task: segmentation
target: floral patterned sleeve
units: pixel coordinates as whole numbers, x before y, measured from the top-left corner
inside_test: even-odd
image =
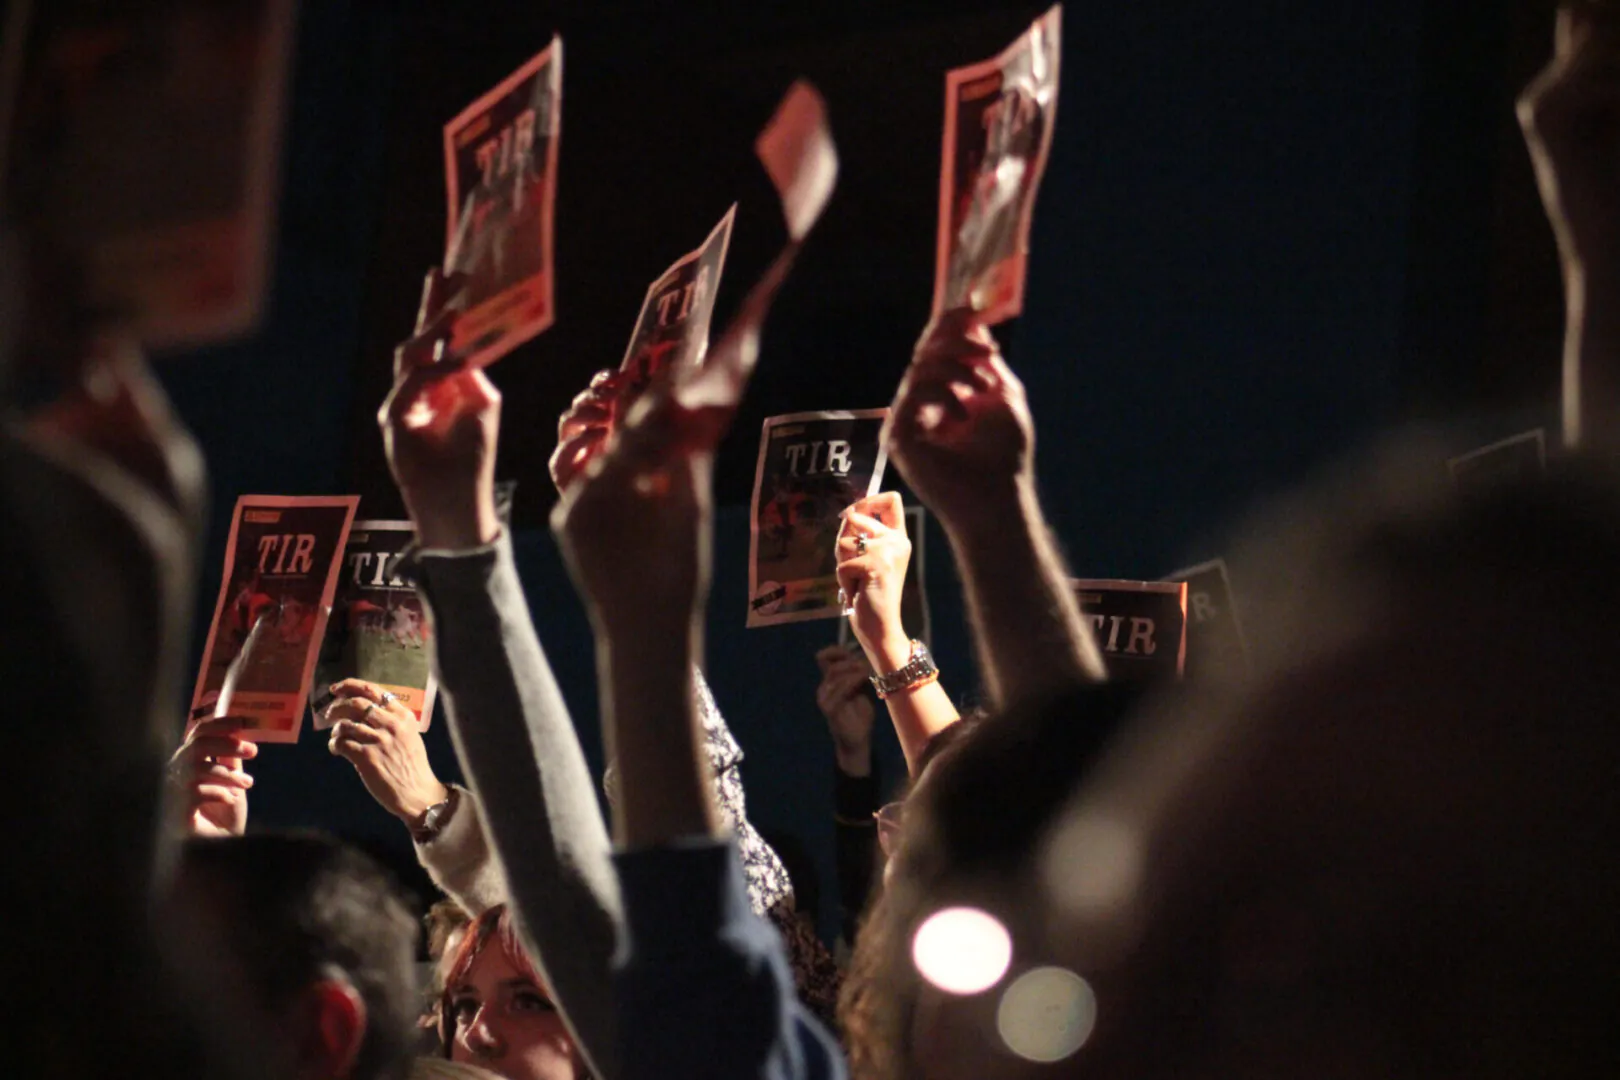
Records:
[[[704,729],[705,747],[715,784],[716,801],[726,826],[735,834],[751,909],[775,925],[782,935],[802,1003],[830,1026],[834,1022],[840,975],[832,955],[808,926],[794,915],[794,889],[787,871],[777,854],[748,820],[740,767],[744,754],[721,714],[701,670],[694,677],[699,715]],[[603,780],[610,801],[616,800],[617,771],[610,765]]]

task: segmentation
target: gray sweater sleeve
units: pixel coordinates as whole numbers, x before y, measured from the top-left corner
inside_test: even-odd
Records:
[[[475,795],[461,787],[458,801],[452,813],[437,836],[427,843],[416,842],[415,850],[418,861],[438,888],[473,918],[492,908],[508,901],[509,893],[499,865],[489,847],[486,831]]]
[[[509,538],[505,534],[494,545],[461,554],[422,552],[417,565],[420,589],[433,619],[436,667],[456,751],[482,812],[482,822],[531,950],[572,1033],[598,1076],[610,1080],[618,1074],[610,969],[622,916],[609,839],[575,729],[532,624],[516,570]]]

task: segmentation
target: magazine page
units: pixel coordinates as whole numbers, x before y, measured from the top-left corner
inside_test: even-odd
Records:
[[[241,496],[234,510],[220,589],[192,699],[191,721],[226,716],[240,723],[245,736],[257,742],[296,742],[319,649],[333,601],[341,559],[358,503],[358,496]]]
[[[562,41],[555,36],[547,47],[445,126],[443,135],[449,211],[444,271],[467,276],[450,342],[453,351],[474,367],[488,365],[539,334],[554,323],[554,215],[561,119]]]
[[[887,408],[845,412],[810,412],[767,418],[762,432],[750,517],[749,628],[842,615],[836,571],[836,541],[845,508],[879,490],[887,459],[880,438]]]
[[[979,311],[988,325],[1016,316],[1022,311],[1031,224],[1035,202],[1051,145],[1058,94],[1061,42],[1061,6],[1053,6],[1004,52],[992,60],[949,71],[946,80],[946,102],[940,186],[933,316],[964,306]]]
[[[325,706],[331,701],[330,686],[344,679],[359,678],[395,694],[417,717],[419,730],[428,730],[437,689],[432,673],[430,631],[425,607],[414,586],[397,573],[403,555],[416,537],[410,521],[362,520],[353,523],[344,552],[337,591],[321,648],[310,703],[316,731],[331,727],[324,717]]]

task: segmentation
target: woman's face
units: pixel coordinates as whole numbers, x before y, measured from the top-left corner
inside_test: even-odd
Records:
[[[449,988],[452,1033],[451,1060],[486,1068],[510,1080],[578,1080],[586,1075],[557,1008],[536,984],[512,965],[497,941],[492,941],[476,955],[464,979]]]

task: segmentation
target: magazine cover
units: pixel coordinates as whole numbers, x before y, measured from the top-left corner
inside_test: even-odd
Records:
[[[969,305],[993,325],[1022,311],[1031,220],[1054,129],[1060,64],[1061,6],[1053,6],[997,58],[947,72],[933,315]]]
[[[912,506],[905,509],[907,535],[912,545],[912,552],[902,590],[901,613],[903,627],[909,637],[921,641],[932,651],[933,647],[931,613],[926,587],[926,532],[927,510],[920,506]],[[848,618],[842,618],[839,625],[839,644],[859,651]]]
[[[420,731],[428,730],[437,687],[432,672],[429,627],[424,605],[414,586],[397,574],[401,558],[416,536],[411,521],[362,520],[354,522],[345,546],[337,591],[321,649],[311,692],[311,707],[316,731],[331,727],[322,714],[331,697],[329,686],[346,678],[359,678],[393,692],[416,715]]]
[[[886,461],[880,438],[887,408],[846,412],[807,412],[769,418],[764,422],[751,507],[748,627],[839,616],[835,542],[842,522],[841,513],[854,502],[879,492]]]
[[[1224,559],[1217,559],[1166,575],[1168,581],[1185,583],[1188,589],[1187,602],[1188,611],[1186,677],[1192,680],[1212,671],[1245,669],[1248,663],[1246,643]]]
[[[243,731],[256,742],[296,742],[320,645],[336,589],[339,566],[358,502],[355,496],[282,497],[243,496],[237,500],[226,550],[222,582],[192,699],[192,722],[222,714],[241,721]],[[227,686],[227,678],[240,654],[236,681]]]
[[[1545,429],[1538,428],[1448,460],[1448,469],[1459,490],[1469,491],[1512,482],[1524,477],[1539,475],[1545,471]]]
[[[473,366],[487,365],[539,334],[554,323],[554,213],[561,117],[562,41],[555,36],[547,47],[445,126],[443,134],[448,202],[448,219],[445,271],[465,273],[467,281],[452,336],[452,349]]]
[[[1110,679],[1181,678],[1186,658],[1187,584],[1180,582],[1147,582],[1085,579],[1073,582],[1081,609],[1093,630]]]
[[[700,363],[708,350],[710,325],[737,209],[734,203],[699,248],[681,257],[649,286],[620,370],[630,375],[632,386],[643,386],[667,366],[682,369]]]
[[[18,91],[0,156],[10,208],[52,236],[81,277],[88,304],[126,316],[141,341],[152,348],[201,345],[241,336],[260,322],[268,291],[282,130],[295,8],[293,0],[172,0],[159,4],[110,4],[88,0],[36,0],[31,4],[12,3],[3,37],[17,37],[0,54],[0,87]],[[7,93],[0,89],[0,114],[7,113]]]

